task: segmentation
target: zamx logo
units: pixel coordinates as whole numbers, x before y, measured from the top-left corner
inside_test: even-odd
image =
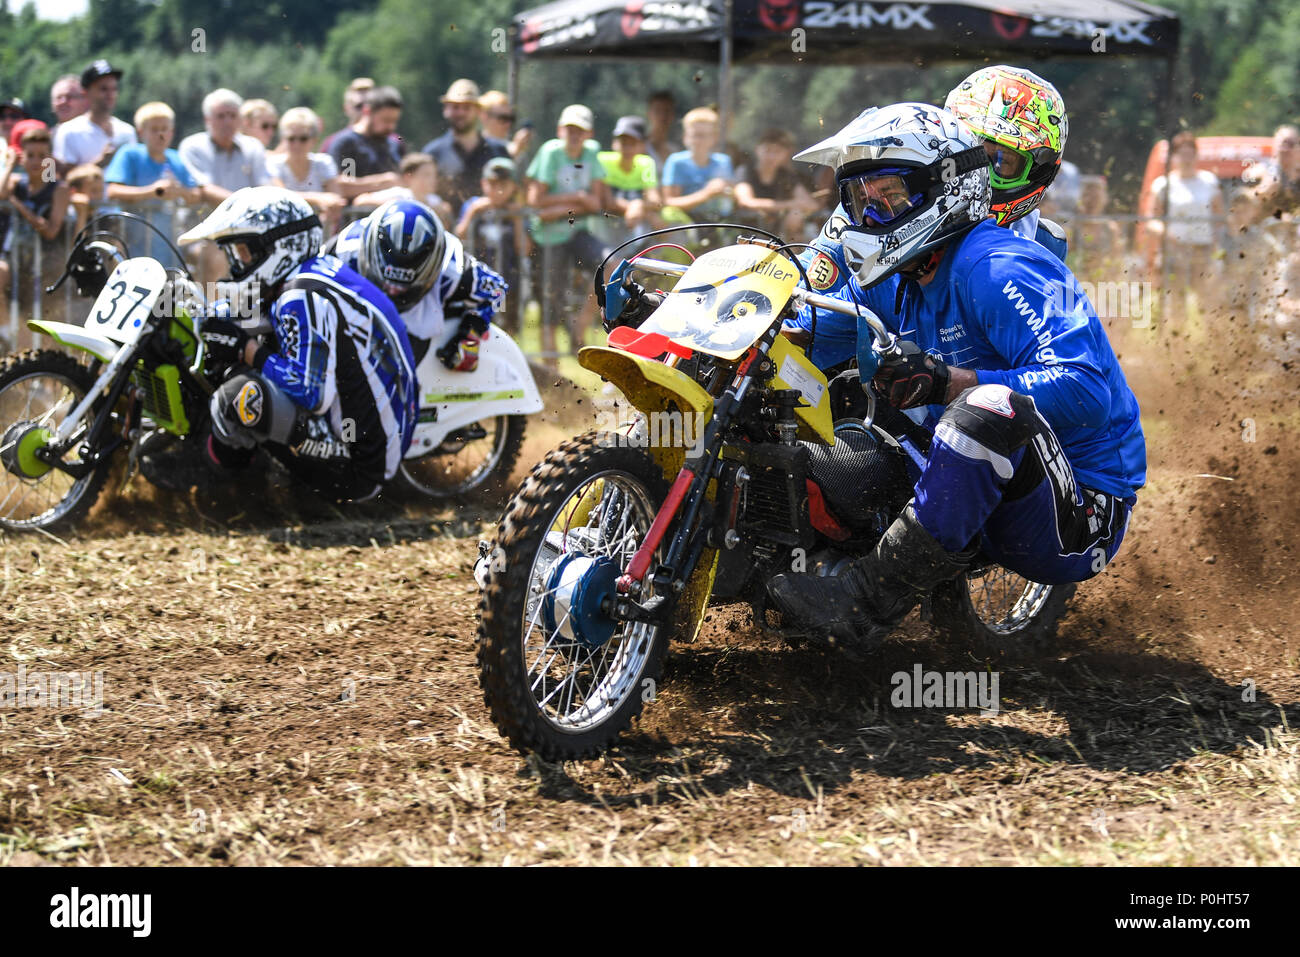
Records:
[[[798,21],[799,11],[797,0],[759,0],[758,16],[760,21],[765,28],[774,32],[784,32],[794,28]]]
[[[993,28],[1001,37],[1011,40],[1017,39],[1024,35],[1029,25],[1029,20],[1014,14],[1002,14],[994,12],[991,16]]]

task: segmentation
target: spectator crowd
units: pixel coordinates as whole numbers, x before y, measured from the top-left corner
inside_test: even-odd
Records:
[[[811,240],[839,199],[825,169],[794,165],[795,137],[783,128],[765,130],[749,153],[726,142],[715,110],[697,106],[681,115],[671,92],[650,93],[644,116],[597,117],[587,105],[573,103],[560,111],[550,138],[519,118],[506,95],[458,78],[441,98],[445,130],[415,150],[399,132],[404,104],[400,91],[362,77],[350,82],[342,101],[347,124],[327,135],[317,113],[300,105],[280,114],[272,103],[220,88],[202,99],[203,128],[176,141],[175,114],[166,102],[144,102],[127,123],[117,115],[123,72],[101,58],[77,75],[61,76],[50,90],[53,125],[31,116],[20,99],[0,100],[0,287],[16,302],[14,261],[20,247],[72,236],[96,210],[117,209],[141,213],[155,229],[133,222],[125,232],[133,253],[173,259],[166,242],[236,189],[272,183],[300,193],[319,214],[328,236],[378,204],[400,198],[421,200],[479,258],[508,279],[505,325],[518,331],[522,324],[521,292],[527,284],[541,307],[543,351],[561,349],[556,330],[567,327],[569,349],[582,344],[595,324],[595,301],[589,296],[591,271],[610,250],[634,236],[667,226],[739,221],[796,243]],[[1300,206],[1300,132],[1289,126],[1277,130],[1270,158],[1245,172],[1228,190],[1198,159],[1197,138],[1188,132],[1174,137],[1169,167],[1144,193],[1141,218],[1145,218],[1145,269],[1199,293],[1222,283],[1237,254],[1271,253],[1283,260],[1298,258],[1292,216]],[[1083,174],[1067,160],[1044,204],[1044,214],[1067,225],[1073,265],[1082,278],[1125,270],[1143,254],[1140,238],[1109,213],[1106,177]],[[216,248],[198,249],[198,278],[215,281],[226,269]],[[688,245],[698,248],[725,240],[706,225],[690,233]],[[1280,232],[1262,225],[1271,219],[1292,224]]]

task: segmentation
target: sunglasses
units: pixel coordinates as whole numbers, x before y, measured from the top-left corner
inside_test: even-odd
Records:
[[[490,113],[489,115],[492,119],[505,122],[513,122],[516,118],[516,113]]]
[[[0,114],[0,120],[7,121],[16,121],[23,118],[23,114],[18,112],[10,111],[5,111]]]

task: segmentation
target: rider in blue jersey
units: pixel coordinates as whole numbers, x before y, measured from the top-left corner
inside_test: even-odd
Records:
[[[259,445],[275,456],[296,476],[322,494],[343,502],[369,498],[395,473],[411,441],[417,417],[417,390],[413,357],[405,328],[392,303],[376,286],[333,256],[319,256],[323,233],[315,213],[298,195],[277,187],[251,187],[232,193],[209,217],[179,238],[180,243],[213,240],[226,252],[235,282],[256,285],[262,305],[269,305],[272,333],[267,342],[259,342],[221,310],[204,320],[200,332],[212,362],[241,369],[214,392],[210,405],[212,429],[207,451],[217,464],[229,468],[247,464]]]
[[[1137,406],[1095,312],[1070,272],[1054,254],[988,220],[991,193],[988,159],[977,137],[952,114],[927,104],[909,103],[867,111],[835,136],[806,152],[834,167],[847,223],[839,239],[852,274],[836,298],[862,303],[906,343],[900,355],[858,354],[873,387],[894,408],[908,410],[927,427],[909,444],[916,480],[913,498],[873,552],[836,577],[786,574],[774,579],[768,589],[789,623],[810,633],[867,646],[877,643],[933,586],[963,573],[977,551],[1031,580],[1047,583],[1079,582],[1099,573],[1117,552],[1145,473],[1145,448]],[[813,360],[824,369],[852,356],[859,338],[854,321],[822,309],[816,323]],[[813,319],[805,307],[789,331],[806,342]]]
[[[973,73],[949,92],[944,107],[980,138],[989,157],[992,192],[991,214],[999,225],[1036,242],[1064,261],[1067,255],[1066,234],[1060,225],[1040,217],[1039,206],[1046,190],[1059,171],[1068,133],[1068,119],[1061,96],[1052,84],[1028,70],[1005,66],[990,66]],[[842,290],[851,273],[844,261],[840,239],[849,221],[841,204],[830,217],[810,249],[801,254],[813,291],[833,295]],[[808,150],[796,157],[816,163]]]
[[[430,347],[445,367],[454,371],[473,371],[477,366],[480,343],[488,338],[492,321],[503,308],[508,287],[503,277],[467,252],[458,237],[447,232],[434,211],[416,200],[393,200],[379,206],[366,218],[352,222],[325,247],[374,283],[392,300],[407,328],[417,363],[422,362]]]

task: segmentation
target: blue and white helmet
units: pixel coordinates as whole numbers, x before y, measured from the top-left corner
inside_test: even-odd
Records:
[[[848,223],[840,237],[846,261],[864,287],[876,284],[978,224],[989,215],[991,198],[988,157],[979,139],[953,114],[929,104],[908,102],[866,110],[836,134],[796,155],[794,159],[835,168],[843,213]]]
[[[429,291],[440,272],[447,247],[447,234],[436,214],[427,206],[415,200],[393,200],[380,205],[366,218],[359,258],[359,271],[383,290],[401,312],[418,301]]]

